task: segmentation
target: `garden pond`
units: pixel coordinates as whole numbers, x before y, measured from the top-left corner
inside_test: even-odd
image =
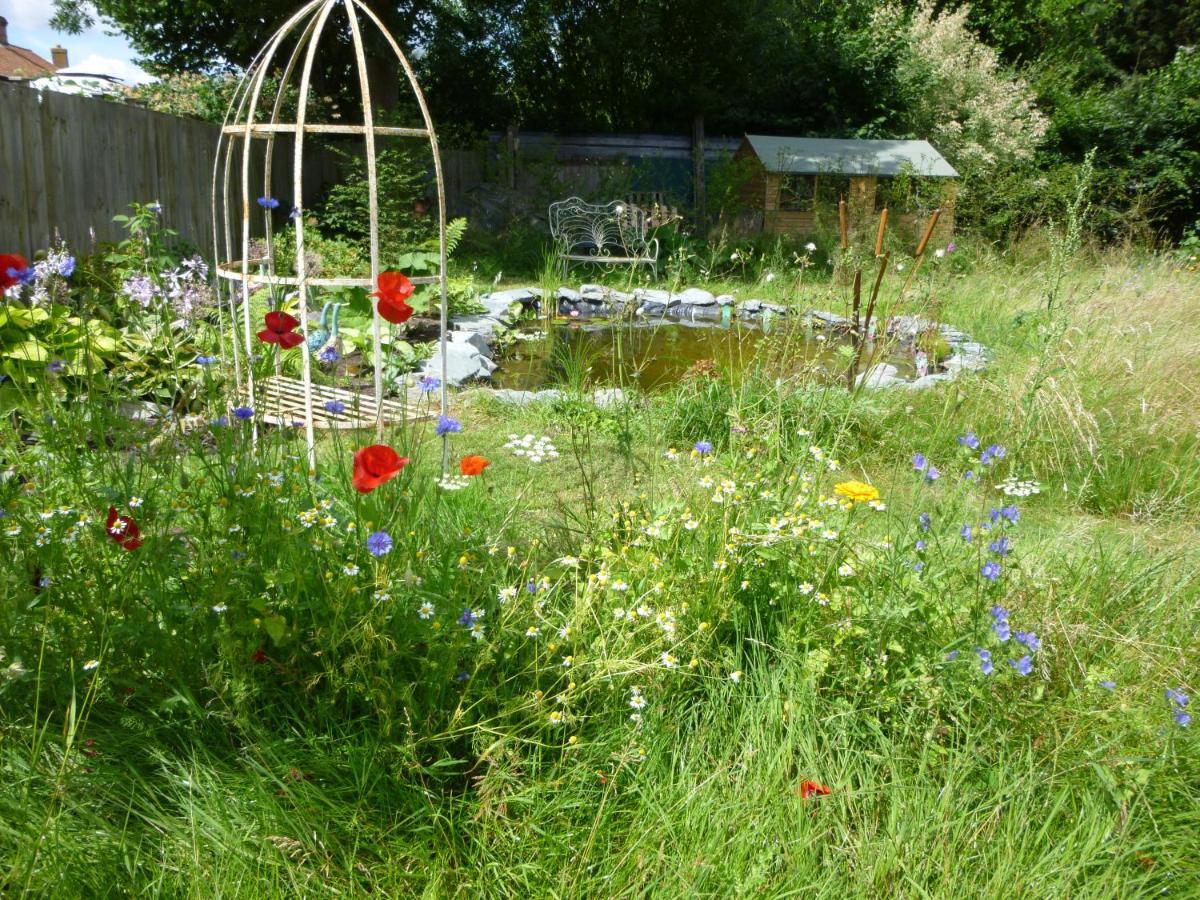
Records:
[[[763,324],[738,320],[725,324],[655,320],[650,322],[541,320],[524,323],[509,333],[496,360],[499,366],[490,379],[500,389],[534,390],[571,384],[582,373],[588,383],[607,386],[638,386],[646,392],[661,391],[684,379],[719,374],[736,380],[740,371],[769,362],[779,373],[804,374],[830,382],[844,377],[852,351],[848,335],[831,330],[815,329],[799,322]],[[865,353],[859,371],[881,362],[895,367],[898,378],[911,379],[919,375],[912,351],[900,346],[890,346],[870,361]]]

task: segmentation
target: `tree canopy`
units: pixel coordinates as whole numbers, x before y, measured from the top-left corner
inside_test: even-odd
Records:
[[[1194,47],[1200,39],[1200,4],[1193,0],[938,0],[395,0],[373,4],[395,35],[409,48],[437,120],[466,136],[511,125],[554,131],[686,131],[699,114],[710,133],[768,132],[834,136],[928,137],[944,147],[956,165],[976,159],[1052,169],[1077,162],[1094,146],[1112,197],[1141,195],[1156,224],[1177,233],[1200,215],[1194,188],[1199,179]],[[148,68],[157,72],[220,72],[245,68],[273,30],[297,7],[297,0],[55,0],[57,28],[77,31],[96,16],[128,37]],[[344,36],[316,74],[316,85],[335,102],[356,90]],[[386,103],[400,98],[381,81],[375,93]],[[1019,152],[997,154],[1007,143]]]

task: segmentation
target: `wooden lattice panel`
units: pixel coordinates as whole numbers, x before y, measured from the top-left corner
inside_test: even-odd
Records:
[[[377,409],[373,394],[356,392],[313,383],[311,390],[314,427],[318,429],[355,429],[376,427]],[[303,423],[305,414],[304,383],[300,380],[275,375],[258,385],[257,401],[263,421],[278,425],[298,425]],[[433,412],[396,400],[385,399],[381,404],[384,424],[421,421],[433,418]],[[345,408],[340,411],[335,411],[339,403]]]

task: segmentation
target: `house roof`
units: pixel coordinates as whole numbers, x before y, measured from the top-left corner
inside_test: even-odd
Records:
[[[958,172],[925,140],[888,140],[785,137],[746,134],[746,140],[768,172],[792,174],[836,174],[890,176],[899,175],[907,167],[919,176],[949,178],[958,177]]]
[[[56,70],[53,64],[32,51],[28,49],[8,44],[0,44],[0,77],[15,78],[33,78],[44,75],[53,74]]]

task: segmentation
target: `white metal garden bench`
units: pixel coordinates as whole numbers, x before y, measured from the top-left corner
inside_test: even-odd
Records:
[[[649,238],[647,215],[645,211],[629,203],[614,201],[604,204],[590,204],[576,196],[553,203],[549,208],[550,230],[565,277],[572,263],[583,262],[605,265],[649,265],[656,276],[659,245],[657,238]]]

